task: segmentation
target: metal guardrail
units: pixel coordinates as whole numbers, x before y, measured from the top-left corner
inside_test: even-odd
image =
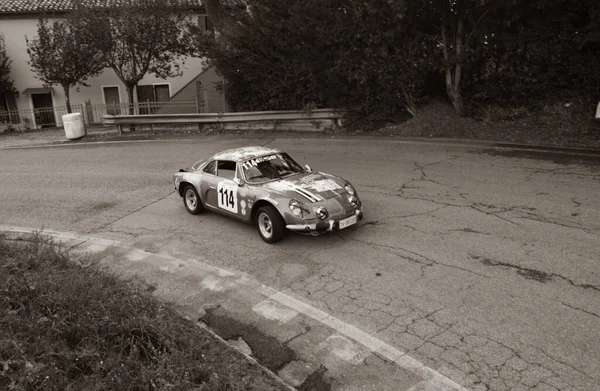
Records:
[[[309,111],[297,111],[293,110],[285,111],[268,111],[246,112],[222,113],[196,113],[164,114],[138,115],[104,115],[103,120],[105,126],[110,125],[118,126],[120,135],[123,125],[146,125],[169,124],[197,124],[200,126],[207,124],[230,124],[253,123],[271,123],[274,125],[284,123],[290,124],[295,123],[306,126],[308,124],[316,122],[322,123],[329,122],[333,125],[336,121],[341,119],[344,115],[343,111],[328,109],[317,109]]]

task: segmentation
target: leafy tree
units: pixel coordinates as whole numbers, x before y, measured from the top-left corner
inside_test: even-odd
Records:
[[[331,5],[324,4],[313,10],[306,1],[291,1],[265,0],[252,5],[248,11],[238,5],[223,4],[219,1],[207,2],[208,14],[220,34],[205,34],[200,36],[201,52],[208,56],[225,79],[225,87],[230,105],[236,110],[290,109],[322,104],[332,97],[328,72],[333,65],[328,47],[329,41],[320,40],[317,31],[327,26],[324,21],[331,16]]]
[[[477,51],[481,49],[479,43],[483,40],[485,28],[489,20],[489,16],[496,8],[507,2],[503,0],[411,0],[408,6],[415,11],[412,16],[415,23],[421,24],[420,33],[437,38],[437,46],[442,55],[438,57],[440,63],[447,95],[458,115],[465,115],[465,106],[462,88],[465,77],[471,77],[465,74],[468,70],[469,63],[478,55]]]
[[[598,90],[600,86],[600,67],[593,64],[600,64],[600,36],[596,35],[600,28],[600,4],[594,0],[559,0],[552,2],[540,0],[518,0],[506,4],[492,13],[485,34],[485,45],[481,46],[480,56],[473,68],[475,72],[467,87],[474,97],[489,103],[506,102],[531,106],[543,100],[568,99],[565,95],[583,95],[599,97]]]
[[[321,106],[342,107],[352,110],[359,119],[388,119],[407,109],[416,116],[416,104],[422,95],[422,83],[431,59],[425,54],[434,43],[429,37],[412,35],[413,26],[405,22],[403,2],[383,0],[365,2],[354,0],[336,0],[325,3],[315,0],[291,1],[267,0],[246,4],[241,1],[209,0],[206,4],[209,16],[220,33],[209,40],[202,39],[204,52],[225,78],[228,99],[231,106],[237,109],[285,109]]]
[[[371,119],[389,120],[406,109],[412,116],[417,116],[417,104],[423,97],[423,84],[428,71],[432,67],[433,58],[430,54],[435,47],[435,40],[423,34],[417,34],[416,25],[415,10],[407,8],[404,2],[381,0],[374,0],[369,2],[351,1],[342,1],[341,12],[337,12],[338,19],[332,32],[333,42],[332,48],[336,53],[335,66],[334,71],[339,73],[349,84],[345,96],[352,97],[353,102],[347,101],[349,107],[358,105],[360,116],[367,116]]]
[[[186,56],[192,53],[192,48],[189,31],[189,11],[176,0],[124,0],[117,8],[105,10],[91,9],[86,13],[87,23],[95,25],[94,31],[97,44],[104,56],[106,66],[112,68],[126,88],[130,105],[130,114],[133,114],[134,90],[139,82],[149,72],[160,78],[175,77],[181,75],[181,66]]]
[[[468,103],[477,100],[492,104],[511,102],[529,105],[552,96],[575,94],[600,97],[600,67],[593,65],[600,63],[600,3],[596,0],[404,0],[334,0],[325,3],[315,0],[260,0],[206,0],[207,10],[219,33],[200,47],[226,79],[226,88],[233,107],[249,109],[299,108],[309,105],[349,108],[369,121],[375,118],[391,119],[405,107],[415,115],[418,102],[426,99],[430,76],[434,76],[434,90],[446,93],[458,115],[466,115]]]
[[[10,78],[10,73],[11,61],[7,54],[5,46],[4,37],[0,34],[0,100],[4,101],[6,97],[12,94],[17,93],[13,82]]]
[[[89,78],[98,75],[104,68],[103,54],[96,45],[88,23],[82,18],[70,17],[62,20],[57,20],[51,23],[44,19],[40,19],[37,30],[37,36],[30,41],[26,36],[27,52],[30,58],[29,64],[39,79],[47,85],[60,85],[64,90],[67,112],[71,113],[70,89],[78,85],[88,86],[85,81]]]

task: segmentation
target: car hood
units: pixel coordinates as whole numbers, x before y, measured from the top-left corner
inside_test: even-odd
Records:
[[[314,173],[306,173],[285,178],[272,182],[267,183],[263,186],[268,189],[290,197],[298,199],[302,201],[306,200],[309,202],[316,202],[335,197],[339,197],[347,192],[344,188],[346,181],[339,177],[319,172]]]

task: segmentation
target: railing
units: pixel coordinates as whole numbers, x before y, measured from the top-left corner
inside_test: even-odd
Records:
[[[117,126],[120,135],[125,125],[147,125],[170,124],[196,124],[200,127],[207,124],[217,124],[227,129],[239,129],[258,128],[265,129],[319,131],[325,128],[335,127],[343,117],[344,112],[330,109],[318,109],[310,111],[268,111],[227,113],[165,114],[127,115],[104,115],[104,124],[108,126],[112,125]]]
[[[131,113],[135,115],[158,114],[172,114],[195,113],[201,112],[204,108],[203,102],[198,100],[191,101],[155,102],[138,102],[131,104],[127,103],[115,104],[76,104],[72,105],[72,112],[82,114],[86,127],[91,128],[104,126],[103,119],[105,115],[127,115]],[[60,107],[52,107],[44,108],[6,111],[0,109],[0,124],[4,127],[12,127],[18,130],[53,128],[62,126],[62,116],[68,112],[66,106]]]

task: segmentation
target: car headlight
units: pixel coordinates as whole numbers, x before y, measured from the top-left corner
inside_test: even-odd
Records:
[[[298,217],[304,217],[304,213],[308,213],[308,211],[304,205],[300,202],[294,199],[291,199],[289,203],[289,208],[293,215],[297,216]]]
[[[325,220],[329,215],[327,210],[323,207],[321,207],[317,209],[316,214],[317,218],[321,220]]]
[[[345,187],[346,192],[352,196],[356,195],[354,194],[356,193],[354,188],[350,184],[346,184]]]

